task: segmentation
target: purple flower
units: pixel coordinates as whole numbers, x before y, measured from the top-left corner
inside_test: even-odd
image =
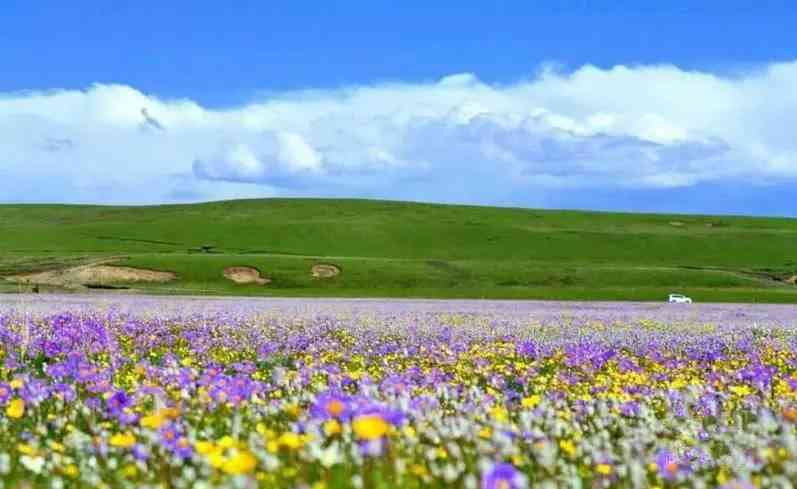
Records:
[[[25,400],[25,402],[32,404],[37,404],[47,399],[50,393],[46,383],[37,379],[32,379],[27,381],[19,391],[20,397]]]
[[[110,412],[116,414],[120,412],[131,404],[131,400],[124,391],[120,390],[114,393],[106,400],[106,404]]]
[[[516,469],[513,465],[506,463],[496,463],[490,470],[483,474],[481,484],[482,489],[518,489],[526,487],[526,477]]]
[[[125,409],[120,411],[116,416],[120,424],[125,426],[128,425],[132,425],[137,423],[139,419],[139,415],[129,409]]]
[[[321,419],[336,418],[346,420],[350,418],[352,414],[351,398],[340,394],[329,392],[319,394],[315,403],[311,406],[310,411],[313,417]]]
[[[74,387],[70,385],[63,383],[56,383],[49,388],[50,394],[53,397],[60,398],[67,402],[73,402],[77,397],[77,395]]]
[[[70,373],[69,365],[63,362],[50,365],[46,367],[46,372],[49,376],[59,380],[67,377]]]
[[[355,416],[369,415],[374,414],[378,415],[383,419],[394,426],[401,426],[403,423],[406,417],[404,413],[398,410],[377,404],[365,404],[357,408],[353,414]]]
[[[538,349],[536,344],[533,341],[527,340],[520,343],[516,346],[516,354],[521,357],[536,358],[538,355]]]
[[[185,459],[190,458],[193,454],[193,448],[188,438],[182,436],[179,437],[171,448],[173,454],[180,458]]]
[[[259,360],[267,360],[270,356],[278,351],[278,347],[274,344],[269,342],[263,342],[257,349],[257,355]]]
[[[149,459],[150,455],[148,451],[144,446],[140,444],[135,444],[132,449],[132,454],[135,459],[139,461],[145,461]]]
[[[655,462],[660,476],[668,480],[675,478],[678,474],[681,468],[680,464],[673,453],[666,449],[659,452]]]
[[[95,397],[91,397],[84,400],[84,405],[91,410],[100,410],[102,407],[102,401],[99,399]]]
[[[634,417],[639,415],[641,410],[639,402],[635,401],[628,401],[620,404],[620,410],[623,415],[629,417]]]
[[[0,383],[0,404],[5,404],[11,396],[13,392],[13,390],[11,386],[5,383]]]
[[[172,447],[182,435],[181,434],[177,427],[170,423],[170,424],[165,425],[160,429],[161,440],[164,446]]]

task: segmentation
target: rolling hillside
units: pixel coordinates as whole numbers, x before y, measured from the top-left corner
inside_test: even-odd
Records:
[[[0,291],[29,290],[37,285],[40,290],[131,289],[158,293],[315,296],[448,297],[662,300],[668,292],[682,292],[704,301],[797,302],[797,219],[726,217],[551,211],[356,200],[270,199],[146,207],[31,205],[2,205],[0,213]],[[224,275],[244,280],[260,278],[259,283],[235,283]],[[313,273],[314,265],[327,265],[326,269]]]

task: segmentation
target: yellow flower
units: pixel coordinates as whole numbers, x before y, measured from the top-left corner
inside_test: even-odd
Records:
[[[541,396],[536,394],[530,396],[523,399],[521,403],[524,408],[533,408],[537,406],[540,402],[541,400]]]
[[[227,458],[223,454],[221,450],[215,450],[207,455],[208,462],[212,467],[216,468],[220,468],[227,462]]]
[[[341,426],[338,421],[334,419],[330,419],[325,422],[323,426],[324,433],[328,436],[338,435],[341,431]]]
[[[492,431],[490,427],[483,427],[478,433],[481,438],[485,439],[489,439],[492,435]]]
[[[132,464],[129,464],[122,469],[122,475],[125,477],[130,479],[135,478],[138,474],[138,470],[136,466]]]
[[[233,475],[249,473],[253,471],[257,464],[257,460],[249,451],[241,450],[243,451],[238,451],[223,464],[222,469],[225,473]]]
[[[169,407],[167,408],[163,408],[158,411],[158,413],[161,417],[169,419],[175,419],[179,417],[180,413],[180,409],[177,407]]]
[[[675,389],[681,389],[687,386],[688,385],[685,379],[681,378],[677,378],[670,382],[670,388]]]
[[[215,447],[214,443],[207,441],[200,441],[195,444],[195,448],[198,453],[202,455],[206,455],[214,451]]]
[[[572,440],[560,440],[559,445],[560,449],[569,456],[574,456],[576,452],[576,447]]]
[[[606,476],[610,475],[612,472],[612,468],[609,464],[601,463],[601,464],[596,465],[595,470],[598,474]]]
[[[296,433],[290,432],[286,432],[281,435],[278,440],[279,445],[293,450],[297,449],[301,447],[303,443],[301,436]]]
[[[235,439],[228,435],[226,435],[219,440],[218,445],[220,447],[224,449],[235,447],[237,443]]]
[[[63,452],[66,450],[65,449],[64,445],[58,442],[52,440],[48,442],[48,443],[51,449],[56,452]]]
[[[257,423],[256,428],[257,433],[268,438],[272,437],[273,433],[265,424],[261,422],[262,423]]]
[[[6,409],[6,415],[11,418],[17,419],[23,417],[25,410],[25,404],[24,400],[18,398],[11,401],[8,405]]]
[[[13,389],[17,389],[21,388],[24,384],[22,380],[18,379],[15,379],[10,382],[9,381],[9,386],[13,388]]]
[[[77,466],[73,464],[69,464],[62,469],[63,474],[71,478],[74,478],[78,476],[79,472],[79,470]]]
[[[415,475],[420,477],[424,477],[428,475],[430,473],[429,472],[425,466],[418,464],[414,464],[411,468],[411,472]]]
[[[358,438],[365,440],[374,440],[382,437],[388,432],[388,424],[381,416],[374,414],[370,415],[364,415],[356,417],[352,424],[353,431]]]
[[[124,433],[120,433],[113,435],[110,439],[110,445],[115,447],[126,448],[130,448],[135,444],[136,440],[135,436],[129,432]]]
[[[140,421],[141,426],[147,428],[155,430],[159,429],[165,421],[164,417],[159,414],[155,414],[142,417]]]
[[[36,449],[30,445],[28,444],[21,443],[17,445],[17,449],[20,453],[25,455],[34,456],[36,453]]]
[[[730,391],[740,397],[744,397],[749,395],[753,392],[750,387],[746,385],[738,385],[729,387]]]
[[[491,416],[498,422],[506,422],[508,419],[508,413],[506,409],[501,406],[495,406],[490,411]]]
[[[293,418],[297,418],[299,415],[301,411],[300,407],[296,404],[290,404],[284,408],[287,414]]]

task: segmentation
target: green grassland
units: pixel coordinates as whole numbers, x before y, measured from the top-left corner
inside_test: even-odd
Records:
[[[115,264],[177,273],[177,280],[160,284],[113,284],[155,293],[285,296],[323,296],[661,300],[670,292],[686,293],[701,301],[797,302],[797,287],[786,281],[797,273],[797,219],[551,211],[358,200],[271,199],[144,207],[33,205],[0,205],[0,277],[46,270],[57,270],[118,256]],[[273,281],[267,285],[235,284],[222,277],[225,266],[252,266]],[[313,278],[309,269],[316,263],[334,263],[342,272],[334,278]],[[0,279],[0,291],[22,290],[21,286]]]

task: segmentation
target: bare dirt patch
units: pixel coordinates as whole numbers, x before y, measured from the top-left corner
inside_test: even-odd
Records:
[[[340,274],[340,269],[338,266],[331,264],[316,264],[311,268],[312,276],[316,278],[331,278],[336,276]]]
[[[176,279],[176,273],[120,266],[116,266],[99,264],[100,265],[89,265],[64,269],[25,274],[8,277],[8,281],[19,284],[40,285],[47,285],[59,287],[73,288],[91,285],[126,283],[164,283]]]
[[[785,280],[785,282],[790,284],[793,285],[797,285],[797,275],[793,275]]]
[[[685,225],[685,223],[681,221],[673,221],[669,222],[669,225],[676,227],[681,227]]]
[[[235,266],[237,267],[229,267],[225,268],[223,273],[224,277],[238,284],[255,284],[264,285],[270,283],[271,279],[266,277],[262,277],[259,271],[255,268],[249,267]]]

